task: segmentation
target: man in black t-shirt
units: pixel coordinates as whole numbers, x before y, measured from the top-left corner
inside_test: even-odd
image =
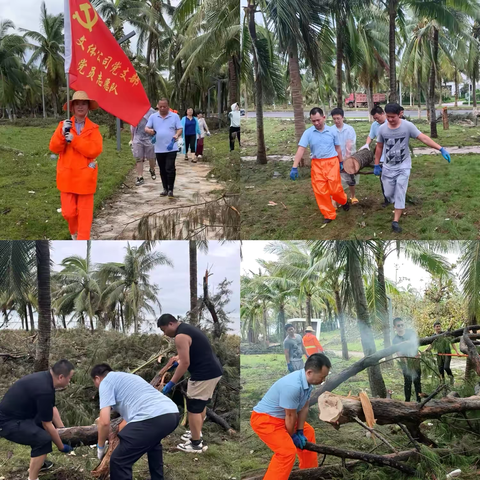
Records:
[[[39,471],[50,468],[54,464],[45,461],[47,454],[52,452],[52,441],[61,452],[68,453],[72,451],[71,446],[63,444],[56,429],[64,426],[55,404],[55,389],[67,387],[74,373],[74,366],[66,360],[60,360],[48,371],[39,372],[28,375],[20,379],[11,386],[0,403],[0,437],[21,445],[27,445],[31,447],[31,457],[29,473],[29,480],[38,480]]]
[[[417,403],[421,401],[420,397],[422,392],[421,381],[421,372],[420,361],[418,357],[418,338],[415,332],[411,329],[405,329],[405,322],[400,318],[398,317],[393,320],[393,325],[397,334],[393,337],[392,344],[398,344],[404,342],[410,342],[410,344],[397,353],[397,356],[402,357],[411,357],[409,358],[399,358],[399,362],[404,378],[404,387],[405,401],[410,402],[411,397],[412,381],[414,385]]]
[[[164,334],[175,339],[175,343],[178,354],[178,365],[172,378],[163,389],[162,393],[166,394],[170,392],[176,383],[183,377],[184,373],[188,370],[190,374],[187,389],[187,400],[188,420],[191,431],[180,437],[186,442],[177,446],[178,449],[187,452],[201,453],[205,450],[202,438],[202,428],[206,413],[206,408],[223,373],[222,367],[211,346],[207,337],[200,329],[188,324],[179,321],[173,316],[169,314],[163,314],[158,320],[157,324]]]

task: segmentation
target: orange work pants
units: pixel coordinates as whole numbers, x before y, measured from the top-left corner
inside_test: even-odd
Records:
[[[336,218],[336,211],[332,204],[332,199],[343,206],[347,201],[347,197],[343,189],[341,182],[340,169],[338,157],[332,157],[325,159],[312,159],[311,166],[311,179],[313,189],[319,209],[325,218],[333,220]]]
[[[253,411],[250,422],[253,430],[259,437],[274,453],[265,476],[263,480],[288,480],[296,458],[298,454],[300,469],[314,468],[318,467],[318,458],[315,452],[299,449],[295,445],[289,433],[287,432],[284,419],[275,418],[267,414],[261,414]],[[305,422],[304,427],[304,434],[309,442],[315,443],[315,433],[313,428],[309,424]]]
[[[72,235],[77,234],[77,240],[90,240],[90,232],[93,220],[94,194],[85,194],[85,195],[61,192],[61,204],[62,214],[69,226],[69,230]]]

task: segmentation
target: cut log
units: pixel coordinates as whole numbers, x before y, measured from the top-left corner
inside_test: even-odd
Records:
[[[476,396],[465,398],[452,398],[446,397],[440,400],[431,400],[421,409],[421,405],[415,402],[405,402],[391,399],[371,398],[370,400],[377,424],[382,425],[401,423],[407,425],[415,424],[418,425],[424,421],[430,419],[437,419],[446,414],[480,410],[480,398]],[[354,421],[354,417],[358,416],[361,420],[365,420],[362,406],[360,401],[350,397],[340,396],[342,406],[342,410],[336,420],[332,422],[326,422],[336,426]],[[335,395],[327,392],[323,395]]]
[[[97,425],[94,424],[89,426],[80,426],[58,429],[58,432],[63,442],[72,446],[73,447],[95,445],[97,444],[98,434]],[[119,417],[110,423],[111,432],[115,432],[118,430],[118,426],[123,419]]]
[[[343,160],[343,168],[346,173],[354,175],[358,173],[362,169],[367,166],[372,165],[374,161],[374,152],[369,149],[365,148],[358,151]]]

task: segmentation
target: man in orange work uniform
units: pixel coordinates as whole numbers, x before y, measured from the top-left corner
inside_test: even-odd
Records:
[[[342,154],[337,132],[334,128],[325,125],[325,116],[321,108],[315,107],[310,112],[310,119],[313,126],[306,130],[299,141],[298,148],[290,175],[291,180],[298,178],[298,166],[308,146],[312,152],[311,172],[311,181],[318,206],[324,217],[324,223],[327,224],[336,219],[336,210],[332,203],[332,199],[343,207],[343,211],[348,211],[350,207],[345,193],[342,186],[340,172],[343,168]]]
[[[279,379],[268,391],[262,399],[253,409],[250,422],[253,430],[259,437],[274,453],[265,476],[263,480],[288,480],[297,455],[299,456],[299,469],[315,468],[319,466],[316,452],[304,450],[307,441],[315,443],[315,430],[306,422],[312,386],[323,383],[329,372],[332,362],[323,354],[313,354],[306,361],[305,368],[294,372]]]
[[[315,353],[323,353],[323,347],[322,347],[314,333],[314,330],[312,326],[308,326],[305,330],[306,333],[302,339],[302,341],[308,357]]]
[[[73,117],[60,123],[51,139],[49,147],[52,152],[59,155],[57,166],[57,187],[60,192],[62,216],[68,221],[69,230],[73,240],[89,240],[91,227],[93,219],[94,195],[97,185],[97,179],[98,171],[96,159],[102,152],[103,140],[98,125],[89,120],[87,116],[89,110],[94,110],[100,107],[97,102],[89,98],[84,91],[76,91],[70,103],[70,108],[73,112]],[[67,103],[62,109],[67,111]]]

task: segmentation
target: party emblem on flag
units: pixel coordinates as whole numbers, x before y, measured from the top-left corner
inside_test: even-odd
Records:
[[[101,18],[91,4],[84,0],[65,0],[65,72],[69,75],[70,87],[75,90],[83,90],[92,98],[98,101],[101,108],[129,123],[136,126],[146,112],[150,107],[150,103],[136,71],[129,59]]]

